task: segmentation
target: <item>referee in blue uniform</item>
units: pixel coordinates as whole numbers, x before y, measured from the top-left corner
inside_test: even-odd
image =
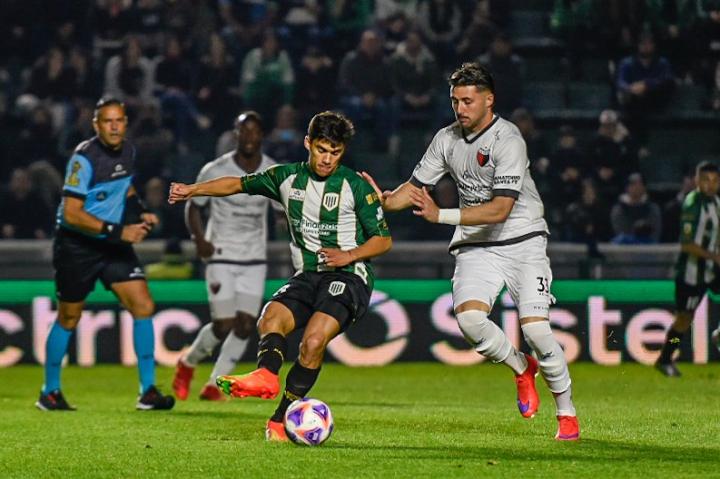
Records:
[[[128,121],[123,103],[115,99],[101,99],[96,105],[93,121],[96,136],[78,145],[67,165],[62,198],[57,214],[53,254],[58,316],[49,333],[46,344],[45,381],[36,405],[41,410],[75,410],[65,399],[60,386],[61,365],[73,331],[81,317],[87,295],[93,290],[97,279],[116,295],[120,302],[134,317],[133,342],[138,361],[140,389],[136,410],[172,409],[175,398],[161,394],[155,385],[154,334],[152,320],[155,306],[149,292],[143,271],[131,244],[142,242],[158,218],[145,210],[132,184],[136,149],[125,138]]]

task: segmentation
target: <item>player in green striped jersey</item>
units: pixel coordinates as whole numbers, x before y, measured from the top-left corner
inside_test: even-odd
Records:
[[[368,260],[389,251],[392,243],[379,198],[369,183],[354,171],[339,164],[355,131],[352,123],[341,114],[325,111],[312,118],[304,144],[309,153],[307,162],[273,166],[260,173],[239,177],[223,177],[192,185],[173,183],[170,190],[169,202],[184,201],[195,196],[226,196],[238,193],[259,194],[280,202],[283,206],[288,220],[291,237],[290,247],[296,274],[274,294],[271,300],[263,309],[258,325],[260,338],[257,370],[242,376],[220,376],[216,382],[226,393],[236,397],[274,398],[279,392],[278,373],[287,352],[286,336],[294,330],[304,328],[299,357],[288,373],[285,391],[280,404],[266,426],[267,440],[287,440],[283,425],[284,412],[292,401],[305,396],[316,381],[327,345],[331,340],[364,315],[367,310],[374,280],[374,271]]]
[[[676,309],[675,320],[668,330],[663,348],[655,366],[666,376],[677,377],[681,375],[674,362],[673,355],[678,348],[681,339],[692,323],[695,310],[709,288],[714,291],[718,285],[718,264],[720,264],[719,244],[720,240],[720,199],[718,195],[720,188],[720,171],[717,165],[709,162],[701,162],[696,169],[696,180],[697,188],[687,195],[682,206],[680,243],[681,252],[676,263],[675,294]]]

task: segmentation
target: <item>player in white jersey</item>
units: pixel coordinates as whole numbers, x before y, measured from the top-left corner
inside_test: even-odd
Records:
[[[457,121],[437,133],[410,180],[391,192],[382,193],[385,211],[395,211],[415,206],[414,213],[432,222],[457,225],[449,250],[456,257],[456,268],[452,282],[454,310],[460,329],[477,351],[495,362],[506,363],[515,373],[518,393],[517,404],[523,417],[530,418],[536,413],[539,403],[534,377],[539,369],[555,398],[559,425],[556,440],[579,440],[579,428],[571,396],[571,381],[563,351],[553,336],[549,322],[549,307],[553,300],[550,291],[552,275],[546,251],[547,226],[543,216],[543,205],[530,174],[525,142],[516,126],[493,113],[494,83],[490,72],[478,64],[465,63],[449,79],[451,100]],[[540,360],[517,350],[498,326],[487,318],[503,286],[507,288],[518,308],[524,338]],[[438,209],[427,190],[448,172],[457,184],[460,202],[460,209]],[[364,177],[376,186],[368,174]]]
[[[224,396],[215,384],[216,377],[229,374],[245,351],[249,336],[253,332],[263,297],[266,273],[267,219],[268,206],[272,202],[263,196],[237,195],[223,197],[197,197],[188,202],[186,208],[186,222],[196,246],[198,256],[206,263],[206,284],[212,321],[201,328],[194,342],[178,363],[173,384],[178,399],[185,400],[188,396],[192,377],[196,366],[213,352],[214,348],[223,341],[214,369],[200,394],[202,400],[224,400]],[[235,120],[236,149],[206,164],[199,173],[196,181],[201,182],[225,176],[242,176],[258,171],[263,171],[276,163],[261,152],[263,133],[259,114],[247,110]],[[203,226],[202,211],[205,207],[210,209],[207,227]]]

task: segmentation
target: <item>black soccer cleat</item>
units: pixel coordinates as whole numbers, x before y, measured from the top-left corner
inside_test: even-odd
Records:
[[[77,408],[67,403],[61,391],[59,389],[46,394],[40,393],[39,399],[36,401],[35,405],[39,410],[46,411],[75,411]]]
[[[175,398],[171,395],[163,395],[154,385],[149,387],[147,391],[143,395],[139,397],[136,406],[136,410],[168,410],[172,409],[175,403]]]
[[[658,361],[655,364],[655,368],[661,372],[661,373],[667,377],[681,377],[681,373],[676,366],[674,362],[665,363]]]

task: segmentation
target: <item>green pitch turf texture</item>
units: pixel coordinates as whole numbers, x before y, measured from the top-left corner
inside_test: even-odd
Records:
[[[71,367],[64,369],[64,392],[78,412],[51,413],[38,411],[33,406],[43,377],[38,365],[0,369],[0,478],[61,478],[207,478],[216,477],[249,478],[524,477],[611,477],[720,478],[720,365],[699,366],[680,364],[684,377],[669,380],[650,367],[631,364],[611,368],[579,363],[572,366],[575,399],[583,431],[580,443],[563,443],[552,440],[556,429],[553,401],[542,383],[540,413],[531,420],[522,419],[516,409],[512,376],[505,367],[494,365],[459,367],[417,363],[355,369],[335,364],[326,365],[311,396],[327,401],[335,417],[336,431],[324,446],[313,448],[264,442],[264,423],[275,407],[275,401],[248,399],[213,404],[196,399],[209,367],[199,367],[190,399],[168,412],[135,412],[136,370],[119,366]],[[162,367],[158,372],[160,386],[169,391],[173,371]],[[238,371],[253,369],[251,364],[242,364]]]

